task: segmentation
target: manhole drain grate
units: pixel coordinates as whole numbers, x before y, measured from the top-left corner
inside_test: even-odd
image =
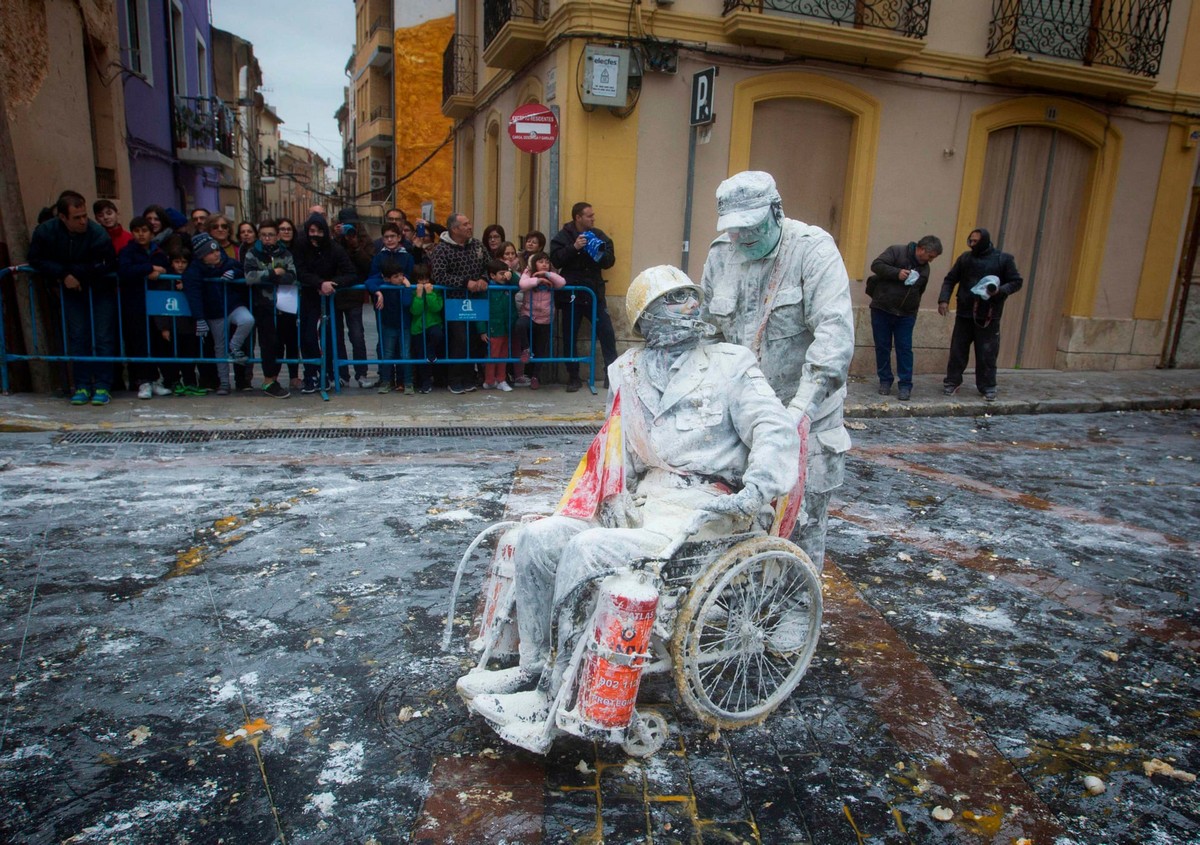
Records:
[[[349,439],[430,437],[435,438],[471,438],[504,436],[513,437],[567,434],[589,436],[597,432],[597,426],[576,424],[532,426],[435,426],[389,427],[265,429],[130,431],[75,431],[64,433],[56,439],[56,443],[73,445],[150,444],[178,444],[275,439]]]

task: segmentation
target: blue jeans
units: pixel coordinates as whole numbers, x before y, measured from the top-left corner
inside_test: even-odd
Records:
[[[381,314],[379,333],[379,350],[378,357],[380,361],[407,359],[410,355],[409,350],[411,334],[407,319],[386,310]],[[412,363],[400,365],[389,363],[380,363],[379,368],[380,381],[385,384],[394,384],[401,383],[399,376],[403,377],[403,384],[413,384],[413,367]]]
[[[64,289],[62,298],[67,334],[67,353],[73,360],[74,388],[91,390],[111,388],[114,362],[89,360],[94,357],[115,357],[117,349],[117,296],[115,291],[100,291],[94,290],[72,291]]]
[[[913,353],[912,338],[917,316],[897,316],[872,307],[870,310],[876,357],[878,379],[881,385],[891,385],[894,381],[891,365],[891,355],[894,340],[899,386],[911,388],[913,375]]]

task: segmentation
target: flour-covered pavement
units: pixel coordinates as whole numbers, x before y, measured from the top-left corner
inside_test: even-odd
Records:
[[[630,761],[616,749],[565,738],[543,759],[503,746],[452,694],[468,657],[462,644],[483,573],[468,574],[452,654],[438,648],[454,566],[473,535],[495,519],[550,508],[589,437],[579,431],[471,438],[391,436],[162,442],[70,443],[44,433],[0,438],[0,713],[0,840],[18,842],[632,843],[636,842],[891,843],[1176,843],[1200,841],[1200,789],[1185,776],[1200,771],[1200,682],[1198,413],[1176,413],[864,420],[831,523],[824,634],[814,665],[789,702],[762,727],[711,735],[680,707],[670,684],[656,681],[645,690],[672,718],[673,738],[652,760]],[[1093,796],[1083,782],[1091,774],[1107,788]]]

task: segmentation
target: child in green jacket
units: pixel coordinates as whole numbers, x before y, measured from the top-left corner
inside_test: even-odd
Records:
[[[416,379],[419,384],[419,392],[425,395],[432,392],[432,365],[437,359],[444,346],[444,333],[443,322],[444,300],[442,294],[433,287],[429,265],[422,263],[413,268],[413,299],[409,310],[413,317],[411,324],[412,341],[410,354],[415,358],[421,358],[428,362],[416,365]]]

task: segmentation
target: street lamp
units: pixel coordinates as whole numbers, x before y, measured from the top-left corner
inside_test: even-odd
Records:
[[[276,181],[275,174],[275,160],[269,150],[263,162],[263,174],[260,181],[264,184],[274,183]]]

